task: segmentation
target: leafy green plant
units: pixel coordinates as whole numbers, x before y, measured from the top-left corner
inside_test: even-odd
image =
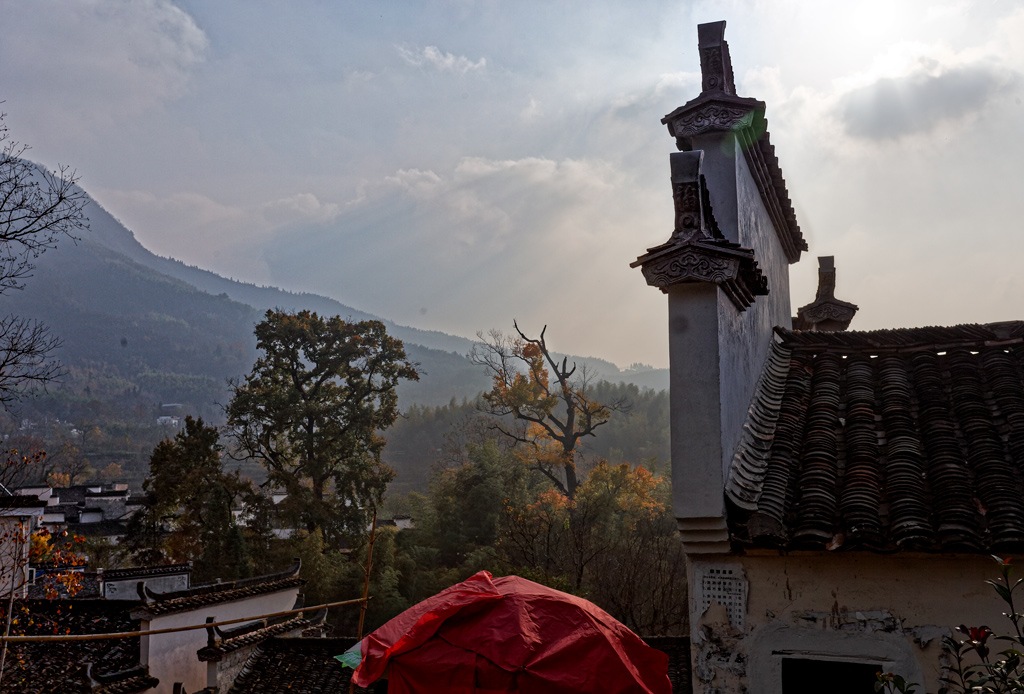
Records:
[[[876,675],[876,681],[874,685],[874,691],[879,692],[883,691],[887,694],[914,694],[919,683],[907,682],[902,676],[891,673],[886,673],[879,671]]]
[[[1000,570],[1000,579],[987,581],[1009,608],[1004,614],[1012,623],[1013,631],[1010,635],[998,636],[987,626],[969,627],[963,624],[956,628],[961,637],[948,636],[943,638],[943,647],[953,663],[942,680],[944,686],[939,690],[940,694],[992,693],[1005,694],[1024,691],[1024,635],[1021,628],[1024,617],[1015,604],[1015,596],[1024,579],[1013,579],[1013,566],[1010,559],[994,558]],[[993,653],[989,640],[1007,642],[1007,649]]]

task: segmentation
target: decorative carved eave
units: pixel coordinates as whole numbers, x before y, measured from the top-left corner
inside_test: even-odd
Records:
[[[701,171],[703,151],[677,152],[670,155],[673,195],[675,206],[675,228],[668,242],[651,248],[630,265],[640,266],[649,285],[656,286],[666,293],[671,285],[689,282],[711,282],[721,287],[740,311],[744,310],[753,303],[756,296],[768,294],[767,278],[763,276],[754,257],[754,252],[724,238],[715,222],[705,181]]]
[[[693,150],[693,137],[711,132],[731,132],[736,135],[760,194],[789,262],[796,263],[807,246],[796,219],[777,157],[771,144],[765,117],[765,102],[736,95],[728,44],[724,39],[725,21],[698,25],[698,35],[702,74],[702,94],[662,118],[681,151]]]
[[[809,304],[799,308],[794,324],[794,329],[825,331],[833,332],[846,330],[859,308],[856,304],[834,298],[836,274],[833,256],[819,257],[819,283],[815,300]]]

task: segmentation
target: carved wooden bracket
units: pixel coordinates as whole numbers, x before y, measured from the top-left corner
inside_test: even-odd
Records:
[[[672,188],[675,207],[675,228],[668,242],[650,249],[631,264],[631,268],[640,266],[649,285],[658,287],[666,292],[671,285],[689,282],[709,282],[721,287],[740,311],[744,310],[753,303],[755,296],[768,294],[767,280],[758,267],[753,250],[744,248],[724,238],[715,222],[705,181],[701,171],[703,151],[671,153]]]

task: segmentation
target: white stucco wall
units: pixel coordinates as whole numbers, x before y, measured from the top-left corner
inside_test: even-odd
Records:
[[[695,145],[704,148],[704,169],[715,218],[725,236],[753,249],[760,268],[768,280],[769,295],[759,296],[745,311],[740,311],[717,286],[708,284],[682,284],[669,288],[669,321],[673,480],[674,506],[677,518],[709,518],[725,514],[721,493],[752,397],[772,341],[774,326],[791,327],[791,305],[789,293],[789,263],[735,135],[724,133],[711,133],[695,138]]]
[[[151,675],[161,680],[155,692],[159,694],[172,694],[174,682],[182,682],[186,691],[197,691],[207,686],[207,663],[198,661],[197,652],[207,644],[207,633],[205,629],[142,637],[141,649],[144,664],[148,664]],[[162,629],[204,623],[209,616],[219,621],[265,614],[293,609],[299,588],[293,587],[286,590],[231,602],[212,605],[190,611],[158,616],[148,623],[143,621],[141,629]],[[231,628],[245,624],[239,623]]]

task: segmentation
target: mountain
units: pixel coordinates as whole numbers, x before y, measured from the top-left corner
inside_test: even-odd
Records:
[[[309,293],[295,293],[274,287],[262,286],[230,279],[174,259],[158,256],[146,249],[124,225],[93,199],[88,209],[90,221],[89,239],[154,271],[180,280],[210,294],[226,294],[229,298],[256,308],[262,313],[269,309],[281,308],[289,310],[308,309],[323,315],[337,315],[355,320],[381,320],[386,326],[389,333],[408,343],[413,343],[430,349],[467,354],[475,343],[471,340],[437,331],[423,330],[399,325],[391,321],[359,310],[327,297]]]
[[[151,253],[114,217],[93,200],[87,209],[91,228],[76,243],[66,240],[37,259],[35,269],[23,290],[0,292],[0,315],[13,314],[42,321],[63,341],[56,355],[66,365],[67,375],[44,394],[20,404],[16,417],[5,417],[8,430],[21,428],[17,435],[41,437],[55,462],[59,456],[81,459],[97,471],[115,462],[135,489],[148,472],[148,458],[156,443],[175,431],[160,423],[166,415],[192,414],[212,423],[223,422],[223,405],[230,398],[229,380],[248,374],[257,355],[253,329],[268,308],[305,309],[355,320],[380,319],[330,298],[240,282]],[[457,403],[474,399],[491,384],[486,371],[466,358],[474,343],[465,338],[385,322],[389,332],[403,340],[410,360],[418,364],[421,380],[399,383],[399,402],[410,411],[445,404],[452,413],[473,407]],[[423,482],[423,457],[438,445],[440,433],[399,436],[400,422],[395,433],[399,440],[384,455],[399,470],[410,489]],[[568,356],[600,378],[660,390],[667,388],[667,371],[636,365],[625,371],[605,360]]]
[[[224,294],[229,298],[256,308],[262,313],[273,308],[313,310],[322,315],[337,315],[355,320],[381,320],[386,326],[389,333],[403,340],[409,350],[413,344],[428,349],[467,355],[475,344],[473,340],[440,332],[399,325],[387,319],[364,312],[330,298],[310,293],[296,293],[274,287],[262,286],[226,278],[180,261],[155,255],[139,243],[132,232],[93,199],[89,208],[90,226],[89,238],[111,250],[115,251],[154,271],[177,279],[211,294]],[[642,388],[660,390],[668,388],[668,369],[655,369],[649,366],[624,371],[609,361],[597,358],[568,355],[570,361],[585,365],[591,372],[608,381],[632,383]],[[459,361],[446,359],[434,369],[434,376],[454,376],[458,369]],[[432,363],[439,359],[439,355],[413,350]],[[451,396],[446,398],[438,392],[435,404],[447,403]],[[474,379],[480,390],[487,387],[488,382]],[[452,395],[460,398],[466,396],[465,388]]]
[[[227,394],[227,380],[247,374],[256,356],[253,328],[268,308],[307,309],[354,320],[381,319],[392,334],[404,341],[409,358],[420,365],[421,381],[400,384],[399,394],[402,404],[436,405],[473,398],[490,385],[486,372],[466,359],[474,341],[449,334],[398,325],[327,297],[240,282],[148,251],[133,233],[93,199],[87,208],[90,228],[77,243],[64,242],[38,259],[36,271],[24,290],[0,293],[0,311],[37,318],[49,325],[64,341],[58,356],[72,369],[66,388],[57,390],[65,401],[103,395],[126,401],[122,407],[144,408],[146,403],[181,403],[215,422]],[[568,357],[611,382],[627,381],[647,388],[667,388],[667,370],[622,370],[603,359]]]

